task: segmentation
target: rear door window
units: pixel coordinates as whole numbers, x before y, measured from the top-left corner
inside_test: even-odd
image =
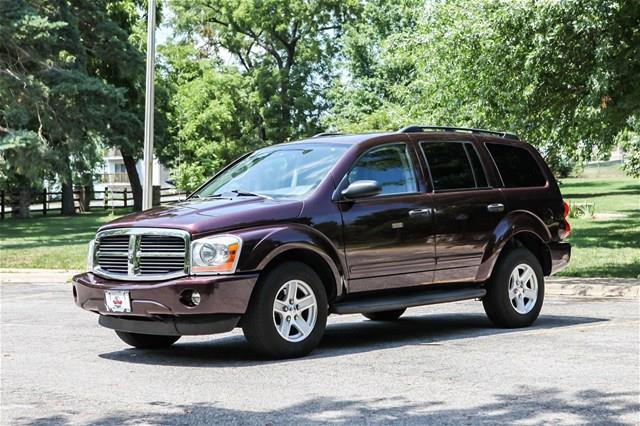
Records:
[[[472,145],[466,142],[423,142],[420,144],[426,159],[434,188],[437,191],[472,189],[486,187],[487,183],[484,171],[476,152]]]
[[[509,188],[520,187],[537,187],[546,185],[546,179],[537,162],[530,152],[523,148],[504,144],[492,143],[485,143],[494,161],[505,187]]]

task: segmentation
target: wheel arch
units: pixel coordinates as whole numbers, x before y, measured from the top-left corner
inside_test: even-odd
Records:
[[[535,215],[527,211],[515,211],[509,213],[495,228],[493,235],[485,250],[484,256],[476,277],[476,281],[485,281],[490,277],[495,265],[502,254],[511,248],[518,247],[525,247],[534,254],[541,264],[545,276],[551,275],[552,259],[548,244],[552,239],[550,232],[542,220]]]
[[[327,291],[327,295],[329,302],[342,294],[344,281],[343,277],[344,267],[338,251],[334,245],[323,235],[311,228],[303,225],[293,224],[267,230],[261,230],[259,241],[253,244],[242,263],[243,270],[254,270],[262,274],[283,262],[293,260],[304,263],[316,272],[320,277]]]
[[[330,303],[338,296],[342,294],[342,279],[340,274],[335,267],[331,267],[333,262],[324,255],[313,249],[302,244],[291,244],[286,246],[274,253],[261,265],[261,274],[267,273],[272,269],[285,262],[290,261],[295,261],[303,263],[308,266],[318,274],[327,292],[327,299]]]

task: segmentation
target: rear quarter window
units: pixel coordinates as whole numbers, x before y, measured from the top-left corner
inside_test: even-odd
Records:
[[[504,144],[492,143],[485,143],[494,161],[505,187],[509,188],[522,187],[538,187],[546,185],[546,179],[537,161],[528,150],[518,147]]]

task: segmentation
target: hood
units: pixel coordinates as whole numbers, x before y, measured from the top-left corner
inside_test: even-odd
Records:
[[[181,229],[194,234],[218,232],[241,228],[260,226],[294,220],[300,215],[303,205],[302,201],[286,200],[274,200],[262,197],[235,197],[233,198],[214,198],[201,200],[195,199],[171,205],[158,207],[142,212],[133,213],[122,217],[102,226],[99,230],[127,227],[148,227]]]

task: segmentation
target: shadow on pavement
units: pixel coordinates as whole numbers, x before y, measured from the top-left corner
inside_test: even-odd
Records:
[[[445,408],[445,401],[418,403],[408,401],[403,398],[382,398],[366,400],[340,400],[329,398],[317,398],[278,409],[264,411],[238,410],[221,408],[210,402],[181,405],[166,403],[152,403],[151,412],[140,414],[120,411],[95,420],[90,424],[101,425],[144,424],[180,425],[187,424],[250,424],[260,425],[281,424],[411,424],[421,425],[432,424],[485,424],[489,425],[522,423],[531,424],[563,423],[574,424],[605,424],[610,425],[623,424],[621,416],[633,416],[640,408],[637,392],[606,393],[595,390],[577,391],[568,397],[555,388],[520,387],[514,394],[493,394],[493,402],[462,408]],[[63,415],[37,419],[27,424],[70,424],[72,420]],[[155,410],[153,405],[162,407]]]
[[[118,351],[100,354],[100,358],[130,363],[159,365],[210,367],[216,368],[233,367],[247,367],[256,365],[291,362],[320,358],[341,356],[384,349],[420,345],[439,345],[454,340],[504,334],[523,333],[535,330],[551,329],[607,321],[606,319],[585,317],[541,315],[534,325],[528,328],[514,329],[506,329],[494,328],[484,314],[432,314],[412,317],[408,315],[397,321],[388,323],[368,321],[329,324],[321,344],[310,356],[296,360],[264,360],[253,352],[242,336],[212,337],[211,341],[177,343],[169,349],[155,350],[126,349]]]

